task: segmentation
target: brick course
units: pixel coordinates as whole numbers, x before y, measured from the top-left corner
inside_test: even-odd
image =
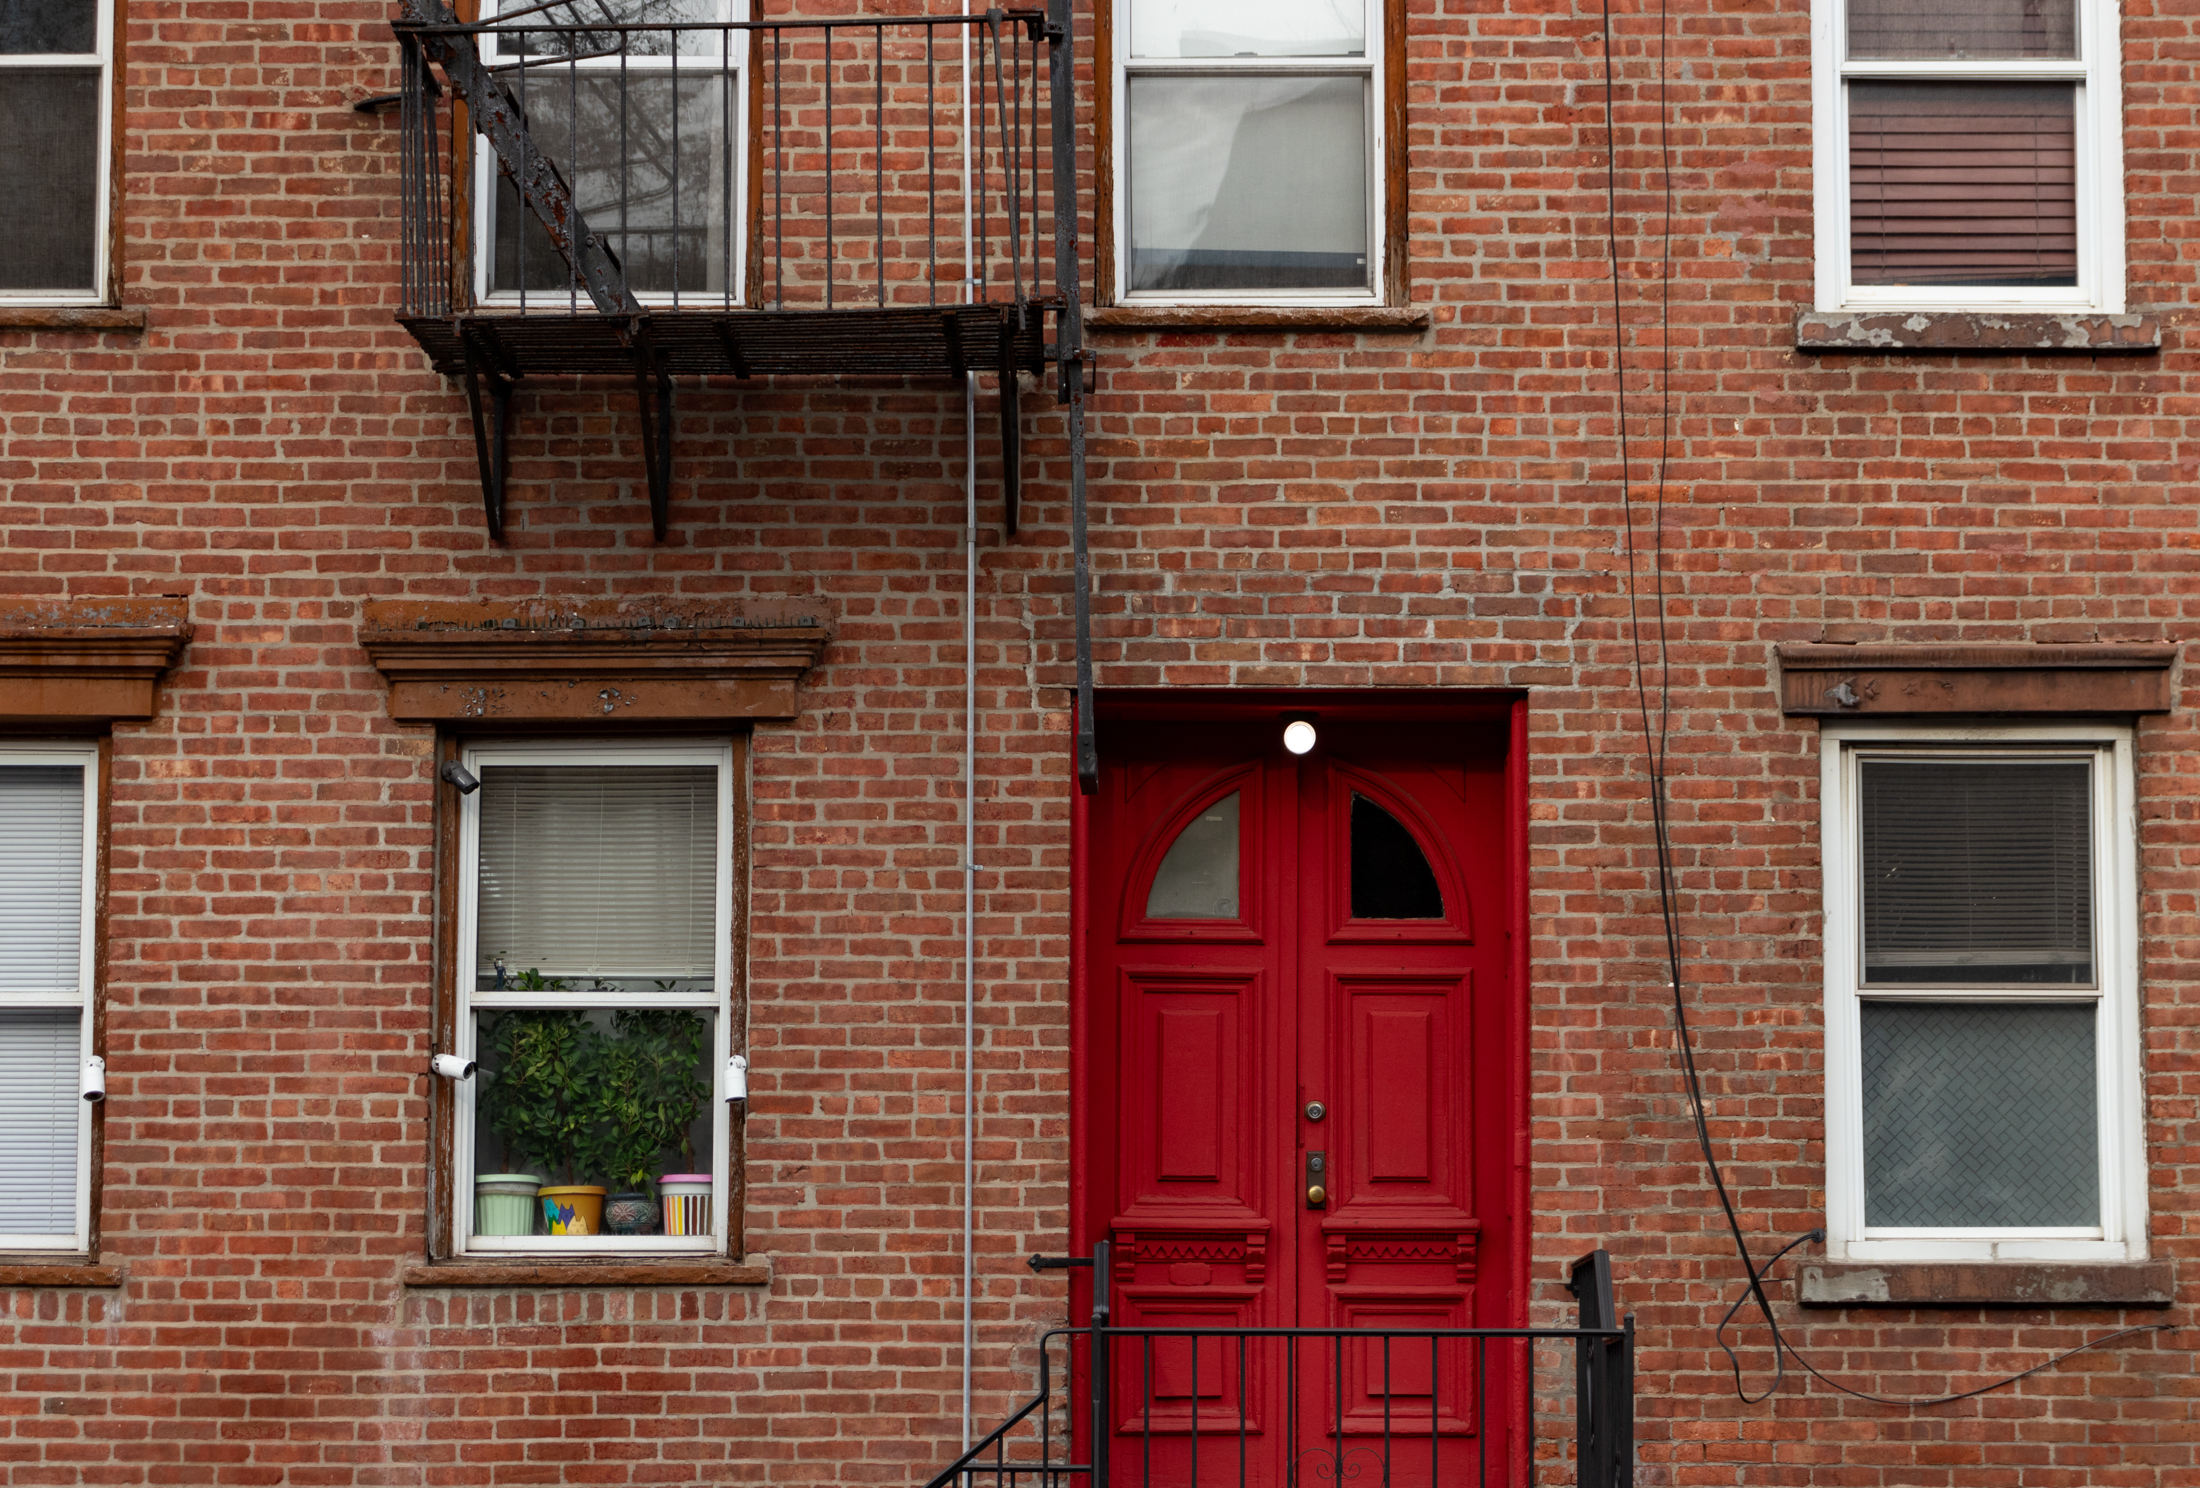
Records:
[[[485,540],[463,399],[396,325],[396,127],[348,108],[392,84],[386,6],[335,0],[132,0],[127,12],[124,285],[144,333],[0,329],[0,597],[187,596],[197,633],[150,723],[115,729],[102,1259],[128,1268],[115,1290],[0,1290],[0,1484],[915,1484],[959,1430],[962,408],[955,390],[908,384],[682,388],[672,538],[652,543],[630,389],[532,378],[518,397],[510,542]],[[1667,48],[1673,185],[1669,439],[1661,446],[1657,18],[1629,5],[1613,17],[1629,467],[1617,455],[1598,11],[1409,0],[1411,278],[1427,331],[1104,331],[1091,432],[1097,662],[1102,687],[1522,688],[1530,698],[1534,1315],[1562,1319],[1561,1263],[1604,1242],[1641,1328],[1642,1483],[2165,1488],[2194,1481],[2193,1279],[2182,1275],[2172,1332],[2126,1341],[1970,1403],[1910,1413],[1795,1379],[1768,1405],[1737,1403],[1709,1329],[1739,1282],[1685,1119],[1662,969],[1631,663],[1622,479],[1669,557],[1675,854],[1714,1138],[1762,1249],[1823,1221],[1816,726],[1780,716],[1771,651],[1781,641],[2182,641],[2200,616],[2200,364],[2191,359],[2198,19],[2182,9],[2125,9],[2130,301],[2164,327],[2158,356],[1800,354],[1793,339],[1812,273],[1808,6],[1674,4]],[[406,1291],[397,1278],[424,1253],[424,1056],[430,1021],[432,735],[390,723],[356,629],[371,598],[820,601],[836,630],[795,723],[758,728],[754,761],[748,1234],[768,1288]],[[1066,442],[1051,398],[1030,389],[1023,533],[1001,535],[989,395],[982,410],[978,745],[981,1423],[1001,1414],[1062,1294],[1019,1258],[1062,1246],[1068,1205],[1069,655]],[[2139,727],[2144,1018],[2154,1254],[2190,1264],[2199,1024],[2195,693]],[[1937,1393],[2021,1368],[2128,1320],[2121,1310],[1817,1311],[1782,1315],[1817,1364],[1862,1390]],[[1740,1354],[1754,1389],[1772,1364],[1754,1325]]]

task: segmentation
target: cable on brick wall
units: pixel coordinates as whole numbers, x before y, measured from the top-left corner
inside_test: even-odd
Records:
[[[1715,1327],[1714,1338],[1729,1363],[1738,1400],[1758,1404],[1780,1391],[1789,1357],[1815,1380],[1849,1397],[1895,1407],[1922,1408],[1950,1404],[2004,1388],[2081,1353],[2138,1333],[2170,1330],[2171,1324],[2149,1323],[2119,1329],[2049,1357],[2030,1368],[1970,1389],[1926,1397],[1887,1396],[1855,1388],[1827,1375],[1785,1336],[1765,1289],[1766,1276],[1798,1244],[1826,1239],[1820,1228],[1791,1239],[1761,1267],[1754,1260],[1711,1140],[1687,1012],[1676,884],[1667,810],[1667,774],[1671,697],[1667,583],[1664,561],[1664,525],[1671,437],[1671,297],[1674,206],[1667,57],[1670,0],[1659,0],[1656,54],[1659,152],[1662,188],[1658,382],[1659,432],[1650,528],[1658,674],[1656,718],[1653,724],[1639,604],[1638,552],[1625,375],[1626,332],[1622,296],[1622,264],[1617,227],[1617,161],[1611,0],[1601,0],[1606,178],[1606,236],[1613,308],[1615,397],[1632,669],[1649,790],[1660,915],[1679,1055],[1694,1132],[1712,1187],[1746,1277],[1746,1286]],[[1755,1396],[1744,1385],[1741,1362],[1725,1333],[1739,1311],[1752,1304],[1770,1333],[1774,1357],[1773,1382]]]

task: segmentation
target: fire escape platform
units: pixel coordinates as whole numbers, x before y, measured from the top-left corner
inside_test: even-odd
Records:
[[[513,379],[531,375],[600,374],[759,377],[957,378],[968,372],[1045,371],[1045,316],[1060,309],[1055,302],[1028,301],[1020,312],[1013,303],[978,303],[953,306],[784,310],[666,307],[632,315],[607,315],[588,307],[576,313],[473,311],[449,317],[400,317],[440,373],[458,376],[473,368]]]

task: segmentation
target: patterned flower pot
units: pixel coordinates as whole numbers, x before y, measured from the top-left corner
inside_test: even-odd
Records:
[[[607,1190],[601,1186],[563,1185],[543,1187],[539,1195],[549,1235],[558,1236],[592,1236],[600,1233],[603,1205]]]
[[[633,1236],[656,1234],[658,1225],[658,1203],[652,1196],[642,1191],[612,1194],[604,1204],[603,1221],[605,1230],[612,1235]]]
[[[537,1176],[525,1174],[486,1174],[477,1176],[474,1233],[483,1236],[525,1236],[534,1234],[536,1201],[541,1182]]]
[[[664,1233],[668,1235],[709,1235],[712,1231],[711,1208],[712,1175],[707,1174],[665,1174],[657,1181],[664,1205]]]

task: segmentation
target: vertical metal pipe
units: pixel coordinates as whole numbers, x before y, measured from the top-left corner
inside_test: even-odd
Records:
[[[966,559],[963,616],[965,716],[963,774],[963,921],[964,939],[963,1074],[963,1213],[962,1220],[963,1300],[962,1379],[963,1447],[969,1449],[972,1434],[975,1299],[974,1295],[975,1065],[975,803],[976,677],[975,610],[977,558],[976,510],[977,410],[977,374],[967,371],[964,378],[965,528]]]

